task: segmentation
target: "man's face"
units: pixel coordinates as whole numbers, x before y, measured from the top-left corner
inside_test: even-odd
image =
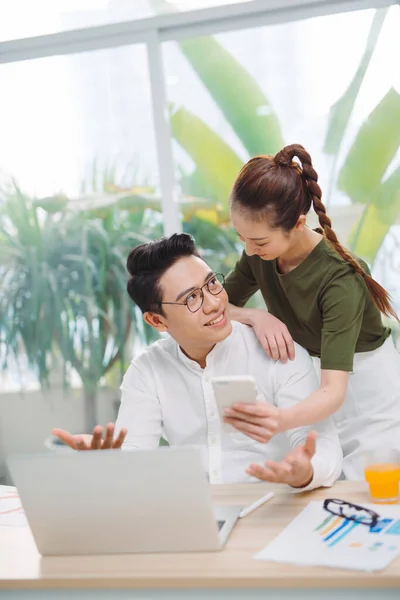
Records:
[[[228,297],[224,289],[214,296],[205,285],[210,280],[210,290],[216,282],[213,272],[204,261],[194,255],[179,260],[165,272],[160,281],[163,302],[176,302],[180,304],[163,304],[164,317],[159,318],[166,325],[168,333],[190,354],[191,348],[211,349],[216,343],[223,340],[231,333],[232,327],[227,313]],[[193,299],[191,295],[196,288],[202,288],[204,296],[204,302],[200,309],[195,312],[191,312],[184,303]]]

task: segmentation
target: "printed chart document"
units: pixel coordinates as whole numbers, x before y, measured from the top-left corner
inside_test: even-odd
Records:
[[[27,520],[21,504],[19,496],[15,487],[0,485],[0,526],[9,526],[14,527],[27,526]]]
[[[371,509],[380,515],[378,522],[374,527],[359,523],[328,513],[323,507],[322,502],[313,501],[266,547],[253,558],[300,565],[330,567],[346,569],[369,571],[376,571],[384,569],[392,560],[400,554],[400,506],[392,505],[382,505],[364,504],[367,508]]]

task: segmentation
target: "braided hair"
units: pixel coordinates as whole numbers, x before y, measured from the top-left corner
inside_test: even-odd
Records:
[[[388,292],[364,270],[360,263],[341,245],[333,229],[332,224],[322,200],[322,192],[318,182],[318,175],[313,166],[310,155],[301,144],[293,144],[285,147],[274,156],[264,155],[252,158],[242,168],[234,184],[231,195],[231,206],[249,214],[252,219],[259,221],[267,218],[273,227],[289,231],[295,226],[300,216],[308,213],[312,205],[321,226],[318,230],[331,244],[335,250],[353,269],[355,274],[363,279],[379,311],[389,317],[398,318],[395,310],[391,304]],[[293,160],[296,156],[301,164]]]

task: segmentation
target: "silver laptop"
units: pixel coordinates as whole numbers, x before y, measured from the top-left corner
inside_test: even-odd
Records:
[[[43,555],[176,552],[199,551],[216,551],[223,547],[238,517],[241,507],[237,506],[212,507],[210,489],[204,470],[199,448],[164,448],[150,450],[119,451],[115,450],[17,455],[8,457],[7,462],[11,477],[17,488],[39,552]]]

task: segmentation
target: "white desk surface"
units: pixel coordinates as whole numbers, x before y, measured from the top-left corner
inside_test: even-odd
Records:
[[[296,591],[296,598],[321,598],[321,590],[324,590],[324,598],[337,598],[340,592],[341,599],[361,597],[354,593],[362,590],[362,598],[399,598],[400,580],[400,557],[381,573],[356,572],[316,567],[301,567],[256,560],[252,557],[278,534],[310,500],[338,497],[361,504],[368,501],[365,484],[343,481],[330,488],[302,494],[291,494],[285,486],[272,486],[267,484],[229,485],[213,486],[214,503],[248,505],[271,489],[275,492],[275,497],[253,513],[237,523],[224,550],[215,553],[41,557],[38,553],[29,528],[0,527],[0,596],[5,598],[4,593],[19,590],[19,594],[10,594],[10,598],[25,598],[28,591],[37,593],[29,596],[37,598],[52,597],[42,594],[47,590],[57,594],[57,598],[70,598],[78,592],[77,598],[116,598],[117,589],[121,598],[129,597],[122,592],[130,590],[129,598],[158,598],[161,591],[168,598],[185,598],[184,590],[203,590],[203,594],[190,596],[194,598],[213,598],[208,590],[227,591],[219,597],[240,598],[265,597],[265,589],[270,589],[268,599],[293,597],[294,590],[304,590],[305,595]],[[105,590],[114,591],[112,596],[102,595]]]

